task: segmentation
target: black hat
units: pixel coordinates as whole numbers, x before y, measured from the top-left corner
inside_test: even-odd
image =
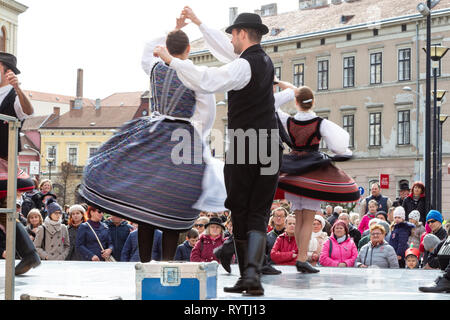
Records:
[[[16,67],[17,63],[17,60],[15,56],[11,54],[3,52],[0,52],[0,62],[1,62],[14,72],[16,75],[21,73],[20,72]]]
[[[409,185],[406,183],[402,183],[400,186],[400,190],[410,190]]]
[[[227,33],[231,34],[233,29],[238,28],[247,28],[256,29],[261,31],[263,35],[268,33],[269,31],[268,27],[262,23],[262,21],[261,17],[257,14],[251,13],[240,13],[234,21],[234,23],[225,30]]]
[[[221,226],[223,230],[225,230],[225,226],[223,224],[221,219],[217,217],[212,217],[209,221],[205,226],[206,229],[209,225],[214,224]]]

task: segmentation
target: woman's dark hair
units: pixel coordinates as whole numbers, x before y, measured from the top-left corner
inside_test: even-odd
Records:
[[[185,32],[181,30],[174,30],[167,35],[166,41],[166,45],[167,49],[171,55],[179,55],[185,52],[185,51],[189,44],[189,39]]]
[[[425,192],[425,187],[424,183],[420,181],[416,181],[412,186],[410,191],[412,194],[415,186],[416,188],[416,186],[420,188],[421,188],[422,192],[420,193],[424,194]]]

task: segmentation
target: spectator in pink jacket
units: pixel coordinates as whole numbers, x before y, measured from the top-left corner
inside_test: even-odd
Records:
[[[319,261],[320,265],[324,266],[337,267],[353,267],[358,254],[357,248],[351,237],[350,237],[348,228],[345,222],[338,219],[333,226],[331,235],[328,240],[324,244],[321,253]]]
[[[298,250],[295,238],[295,215],[287,215],[286,222],[286,230],[282,235],[278,236],[272,249],[270,255],[271,255],[271,259],[275,264],[282,265],[295,265],[297,260]]]
[[[373,199],[369,201],[368,206],[368,213],[363,216],[359,225],[358,229],[362,235],[364,231],[369,229],[369,221],[375,217],[377,213],[378,209],[378,203],[377,201]]]
[[[223,224],[221,219],[217,217],[212,217],[206,225],[206,231],[200,235],[199,239],[195,245],[191,252],[190,261],[193,262],[210,262],[214,260],[220,262],[213,252],[215,248],[222,246],[225,240],[224,236],[225,227]]]

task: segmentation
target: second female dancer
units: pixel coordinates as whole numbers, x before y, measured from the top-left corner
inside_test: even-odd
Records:
[[[333,165],[333,161],[343,161],[351,158],[352,153],[349,149],[349,134],[338,125],[326,119],[319,117],[312,111],[315,100],[313,91],[307,86],[298,88],[287,82],[276,81],[283,91],[278,94],[275,106],[277,112],[285,130],[289,136],[292,152],[283,156],[281,171],[278,188],[285,191],[285,198],[291,202],[296,218],[295,237],[298,248],[296,267],[299,272],[308,273],[315,273],[320,271],[307,263],[307,253],[311,235],[313,222],[316,212],[320,210],[321,201],[332,202],[356,202],[360,197],[358,187],[354,181],[343,171]],[[294,116],[290,116],[278,107],[294,99],[298,111]],[[329,150],[337,155],[332,158],[318,151],[323,138]]]

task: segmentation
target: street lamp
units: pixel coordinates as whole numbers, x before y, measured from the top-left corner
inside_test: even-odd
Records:
[[[438,157],[437,153],[438,137],[438,131],[439,123],[438,116],[440,113],[438,110],[437,101],[439,100],[435,97],[434,101],[433,118],[432,124],[433,128],[433,167],[432,200],[431,204],[434,209],[438,208],[437,207],[437,185]],[[434,92],[437,92],[437,71],[439,67],[439,62],[445,55],[448,52],[449,48],[442,46],[434,45],[429,48],[424,48],[425,52],[430,55],[431,68],[433,69],[434,83]],[[428,126],[432,122],[427,122]]]
[[[53,157],[47,157],[46,162],[47,160],[49,171],[49,180],[51,180],[51,168],[55,161],[55,158]],[[56,156],[56,150],[55,146],[51,146],[49,152],[50,155],[55,156]]]
[[[439,143],[438,164],[438,188],[437,186],[438,192],[438,205],[437,210],[442,213],[442,161],[443,163],[442,156],[442,128],[445,121],[447,120],[448,116],[447,114],[439,114]]]

